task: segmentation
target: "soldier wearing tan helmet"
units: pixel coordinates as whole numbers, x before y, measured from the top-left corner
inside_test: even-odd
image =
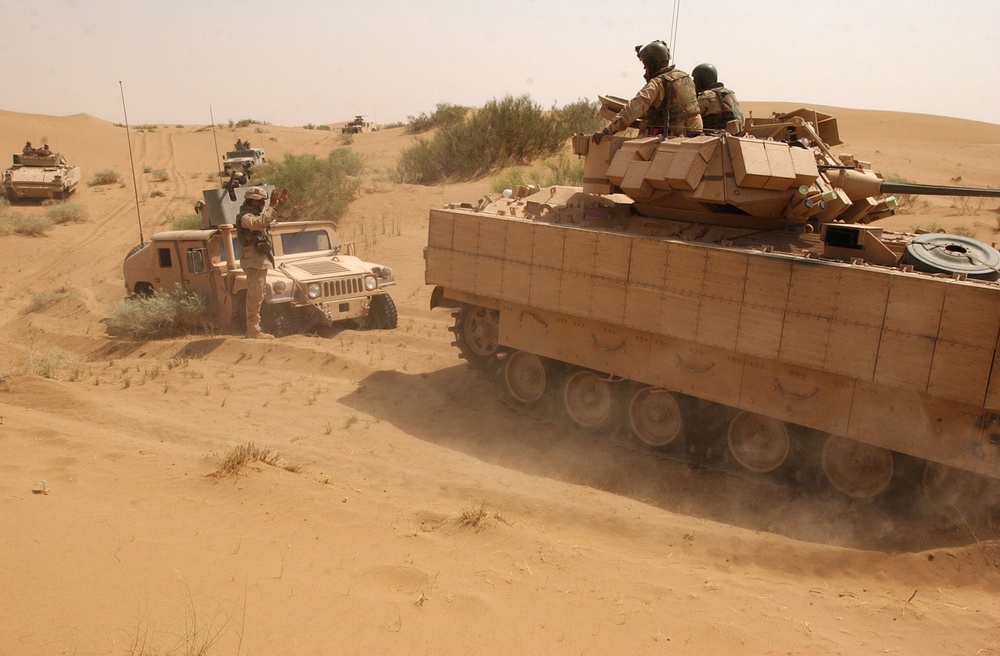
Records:
[[[275,209],[287,200],[288,191],[284,190],[279,194],[276,190],[271,193],[269,204],[267,191],[263,187],[255,186],[247,189],[237,219],[236,228],[241,247],[240,264],[247,278],[246,308],[246,337],[272,339],[273,335],[263,332],[260,327],[260,310],[265,294],[267,269],[274,265],[273,248],[268,228],[276,220]]]
[[[646,83],[605,128],[594,136],[595,143],[605,136],[624,130],[636,120],[645,117],[646,123],[645,135],[685,136],[691,134],[698,134],[702,128],[702,123],[694,83],[688,74],[670,65],[670,50],[663,41],[655,41],[643,46],[635,46],[636,54],[644,66],[644,77]]]

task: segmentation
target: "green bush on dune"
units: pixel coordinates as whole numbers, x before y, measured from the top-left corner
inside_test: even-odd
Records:
[[[360,186],[364,167],[360,157],[347,148],[336,148],[324,160],[310,154],[286,154],[282,160],[268,162],[257,169],[258,175],[279,189],[286,188],[290,191],[286,215],[294,216],[296,220],[337,220],[343,215]]]
[[[563,108],[546,111],[526,96],[516,98],[509,96],[502,99],[490,101],[483,108],[441,126],[431,139],[421,139],[401,153],[396,170],[401,181],[416,184],[431,184],[447,180],[472,179],[506,167],[526,164],[536,159],[558,152],[573,133],[593,130],[601,124],[596,104],[579,101]]]
[[[197,293],[178,289],[167,293],[158,293],[147,296],[133,297],[125,299],[111,308],[106,322],[109,334],[135,339],[149,339],[181,335],[193,332],[212,332],[212,321],[208,310],[206,298]]]

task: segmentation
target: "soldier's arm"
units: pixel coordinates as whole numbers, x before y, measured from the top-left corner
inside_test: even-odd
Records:
[[[644,117],[658,97],[662,97],[663,89],[658,80],[654,79],[647,83],[625,106],[611,122],[608,132],[613,133],[618,132],[627,128],[636,120]]]

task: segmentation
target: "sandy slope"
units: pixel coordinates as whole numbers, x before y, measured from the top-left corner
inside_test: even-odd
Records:
[[[355,136],[353,148],[367,159],[371,172],[342,229],[367,259],[390,264],[396,272],[400,327],[390,332],[333,331],[326,337],[292,336],[264,344],[222,334],[140,344],[110,339],[101,321],[124,294],[120,261],[139,236],[125,131],[89,116],[52,117],[0,112],[0,153],[17,151],[25,140],[47,141],[90,175],[114,167],[130,184],[81,189],[76,200],[89,209],[89,222],[55,227],[45,238],[0,237],[4,266],[0,299],[0,654],[185,654],[214,641],[213,653],[236,654],[631,654],[828,653],[1000,654],[1000,535],[988,526],[968,526],[959,514],[935,521],[696,470],[517,412],[496,399],[456,357],[444,311],[430,311],[422,259],[428,208],[456,200],[474,200],[487,190],[487,181],[428,188],[392,184],[383,172],[412,138],[395,129]],[[844,151],[874,162],[877,169],[915,182],[999,186],[1000,125],[906,114],[829,110],[839,117]],[[216,162],[213,132],[195,127],[162,127],[131,135],[136,166],[169,171],[166,183],[139,172],[138,193],[145,236],[190,212]],[[986,241],[996,241],[997,202],[962,206],[947,199],[922,199],[910,211],[885,221],[895,227],[966,226]],[[267,126],[261,132],[220,130],[220,151],[240,136],[264,147],[271,159],[289,152],[324,154],[339,144],[339,133]],[[228,449],[249,440],[277,451],[295,471],[259,464],[235,479],[209,476]],[[74,294],[39,312],[25,312],[34,294],[64,288]],[[754,104],[747,104],[758,116],[787,106]],[[461,516],[483,516],[477,527],[460,524]],[[32,493],[45,480],[49,494]]]

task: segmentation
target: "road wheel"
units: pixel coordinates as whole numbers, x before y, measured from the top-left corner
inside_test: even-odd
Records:
[[[730,422],[727,438],[729,452],[738,463],[747,470],[757,473],[767,473],[776,470],[788,459],[791,443],[787,426],[780,420],[741,410]]]
[[[632,431],[641,442],[653,448],[663,448],[673,443],[683,430],[682,410],[676,396],[668,391],[647,386],[636,391],[631,398],[628,409],[628,417]]]
[[[829,483],[842,494],[857,499],[868,499],[876,497],[885,491],[892,480],[894,471],[893,452],[884,448],[855,441],[847,438],[830,435],[824,443],[821,456],[821,468]]]
[[[504,365],[504,381],[509,395],[517,401],[527,405],[537,402],[545,393],[547,382],[547,375],[544,363],[538,355],[522,351],[515,351],[506,358]]]
[[[596,429],[604,425],[611,418],[613,406],[613,395],[610,383],[593,372],[585,370],[580,370],[570,375],[566,380],[563,391],[564,408],[567,416],[573,423],[582,428],[590,430]]]

